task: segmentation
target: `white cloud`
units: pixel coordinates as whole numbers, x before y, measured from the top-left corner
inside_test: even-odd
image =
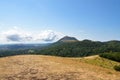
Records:
[[[1,34],[2,38],[7,42],[17,42],[28,41],[30,37],[32,38],[31,34],[28,32],[22,30],[16,27],[13,27],[15,28],[5,31],[4,30]]]
[[[65,35],[63,34],[62,33],[51,30],[46,30],[35,33],[30,32],[26,31],[23,30],[17,27],[13,27],[15,28],[6,31],[2,31],[0,34],[0,41],[1,43],[16,42],[53,42],[63,37]]]
[[[51,30],[44,30],[46,31],[42,31],[37,35],[35,36],[35,40],[39,40],[48,41],[53,41],[58,39],[64,36],[63,35],[62,33]]]

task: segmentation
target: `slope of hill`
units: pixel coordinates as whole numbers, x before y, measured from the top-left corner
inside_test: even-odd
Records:
[[[89,64],[84,62],[79,59],[81,58],[66,58],[50,56],[28,55],[21,55],[17,56],[14,56],[10,57],[0,58],[0,80],[120,80],[120,72],[117,72],[110,69],[104,68],[94,65]]]
[[[112,52],[120,52],[120,41],[115,41],[101,42],[97,41],[85,40],[81,41],[67,42],[64,41],[63,43],[62,40],[66,40],[66,37],[65,39],[63,38],[64,39],[60,40],[57,42],[49,46],[49,47],[42,50],[37,53],[38,54],[53,55],[57,56],[70,57],[81,57],[95,55],[102,53],[109,52],[107,53]]]
[[[99,66],[105,68],[115,70],[114,67],[114,66],[119,65],[120,65],[120,63],[115,61],[110,60],[105,58],[99,57],[99,55],[95,55],[95,56],[84,57],[80,59],[80,61],[90,64]]]

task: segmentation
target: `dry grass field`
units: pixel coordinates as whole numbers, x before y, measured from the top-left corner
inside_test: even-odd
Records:
[[[17,55],[19,56],[15,56],[0,58],[0,80],[120,80],[120,72],[117,72],[111,69],[101,67],[98,65],[94,65],[84,61],[79,58],[70,58],[56,57],[52,56],[34,55]],[[92,58],[91,56],[90,59]],[[87,59],[89,59],[88,57]]]

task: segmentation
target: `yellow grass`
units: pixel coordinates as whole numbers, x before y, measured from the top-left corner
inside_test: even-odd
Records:
[[[70,58],[66,58],[50,56],[34,55],[20,55],[18,56],[14,56],[10,57],[0,58],[0,80],[120,80],[120,72],[117,72],[111,69],[103,68],[99,66],[89,64],[82,61],[78,58],[79,59]]]
[[[105,68],[114,70],[114,66],[117,65],[119,65],[120,63],[118,62],[107,59],[100,57],[97,55],[96,56],[92,56],[88,57],[80,58],[80,61],[94,65],[95,65]]]

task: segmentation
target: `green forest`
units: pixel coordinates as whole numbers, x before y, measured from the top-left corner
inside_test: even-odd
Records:
[[[48,47],[37,52],[35,53],[38,54],[53,55],[57,56],[68,57],[81,57],[93,55],[104,53],[115,52],[120,52],[120,41],[114,41],[102,42],[96,41],[86,40],[82,40],[84,41],[70,42],[59,42],[55,43]]]
[[[36,54],[41,55],[39,54],[46,55],[52,55],[56,56],[69,57],[83,57],[87,56],[96,55],[104,53],[119,52],[120,52],[120,41],[114,41],[102,42],[96,41],[86,40],[82,40],[84,41],[68,42],[57,42],[44,47],[45,48],[38,48],[40,47],[27,49],[22,48],[24,49],[6,50],[0,50],[0,57],[15,55],[24,54]]]

